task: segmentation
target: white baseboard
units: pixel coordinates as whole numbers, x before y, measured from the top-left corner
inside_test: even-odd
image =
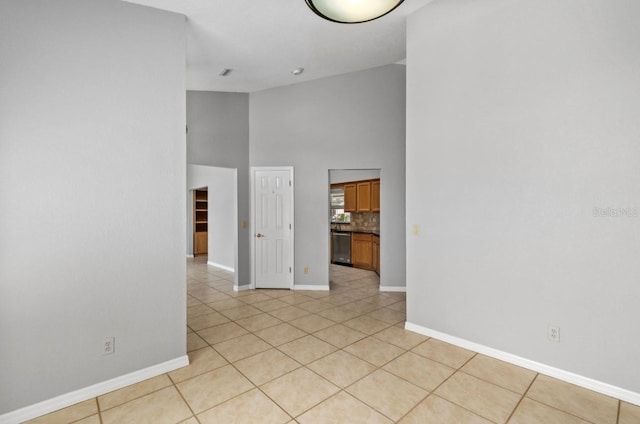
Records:
[[[0,416],[0,424],[17,424],[58,410],[96,397],[130,385],[174,370],[189,365],[189,357],[187,355],[159,364],[99,383],[68,393],[4,414]]]
[[[455,345],[506,362],[570,383],[606,395],[640,406],[640,394],[615,386],[570,372],[489,347],[444,333],[414,324],[406,321],[405,329]]]
[[[231,272],[235,272],[233,267],[229,267],[224,265],[212,262],[207,262],[207,265],[211,266],[227,271]]]
[[[188,254],[187,253],[186,258],[190,259],[194,258],[194,255],[190,254]]]
[[[330,289],[329,285],[299,285],[295,284],[293,288],[293,290],[307,291],[329,291]]]
[[[249,285],[235,285],[233,286],[233,290],[237,292],[239,291],[243,291],[252,289],[252,287],[249,283]]]
[[[379,289],[382,292],[406,292],[406,286],[380,286]]]

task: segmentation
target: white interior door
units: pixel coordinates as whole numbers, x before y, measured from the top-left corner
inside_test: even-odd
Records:
[[[254,192],[254,254],[255,288],[293,288],[292,221],[292,204],[293,200],[292,169],[277,169],[255,168],[253,180]]]

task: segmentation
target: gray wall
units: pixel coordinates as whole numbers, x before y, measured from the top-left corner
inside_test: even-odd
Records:
[[[531,0],[513,1],[437,0],[408,20],[407,131],[407,225],[420,224],[423,233],[407,238],[407,292],[409,322],[640,393],[640,339],[636,333],[640,315],[640,243],[640,171],[640,129],[638,118],[640,107],[640,25],[640,3],[634,0]],[[595,208],[629,208],[625,217],[595,217]],[[561,343],[547,340],[547,325],[561,326]]]
[[[118,1],[63,0],[59,1],[3,0],[0,4],[0,235],[0,415],[26,406],[185,355],[185,184],[185,58],[184,17]],[[116,354],[102,356],[103,337],[116,337]]]
[[[187,121],[189,130],[187,137],[187,162],[193,164],[237,169],[237,194],[238,206],[237,210],[238,258],[237,275],[238,285],[250,285],[249,192],[249,94],[243,93],[187,91]],[[246,228],[242,228],[243,220],[247,223]]]
[[[329,175],[329,180],[331,184],[338,183],[376,179],[380,178],[380,169],[369,169],[367,170],[330,170]]]
[[[404,186],[405,158],[405,67],[401,65],[389,65],[383,67],[254,93],[250,94],[250,148],[251,166],[294,166],[295,184],[295,284],[326,286],[328,282],[329,258],[328,169],[381,169],[381,286],[405,286]],[[309,274],[302,273],[305,266],[309,266]]]

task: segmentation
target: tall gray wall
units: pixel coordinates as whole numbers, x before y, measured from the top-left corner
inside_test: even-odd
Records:
[[[328,169],[381,169],[381,286],[403,287],[405,283],[405,212],[404,208],[405,138],[405,67],[401,65],[389,65],[382,67],[263,91],[250,94],[250,148],[251,166],[293,166],[295,182],[295,284],[324,286],[328,284],[329,252]],[[309,267],[309,273],[304,275],[303,268]]]
[[[185,329],[185,134],[185,44],[183,16],[115,1],[73,0],[49,1],[27,0],[3,0],[0,4],[0,252],[0,415],[42,401],[186,355]],[[103,337],[116,337],[116,353],[102,356]]]
[[[407,238],[407,287],[409,322],[640,393],[640,339],[638,335],[640,282],[640,127],[638,117],[640,109],[640,3],[634,0],[529,0],[511,1],[439,0],[425,7],[408,20],[407,129],[407,225],[420,224],[421,234]],[[561,343],[547,340],[548,324],[561,327]],[[594,208],[626,211],[615,216],[601,216]]]
[[[249,198],[249,94],[239,93],[187,91],[187,121],[189,130],[187,137],[187,162],[191,164],[231,168],[237,169],[238,258],[237,279],[240,286],[250,284],[250,275]],[[247,223],[246,228],[242,228],[243,221]]]

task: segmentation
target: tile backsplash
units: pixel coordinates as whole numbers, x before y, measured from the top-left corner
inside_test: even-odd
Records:
[[[365,212],[359,213],[351,213],[351,231],[370,231],[379,232],[379,219],[380,215],[379,213]]]

